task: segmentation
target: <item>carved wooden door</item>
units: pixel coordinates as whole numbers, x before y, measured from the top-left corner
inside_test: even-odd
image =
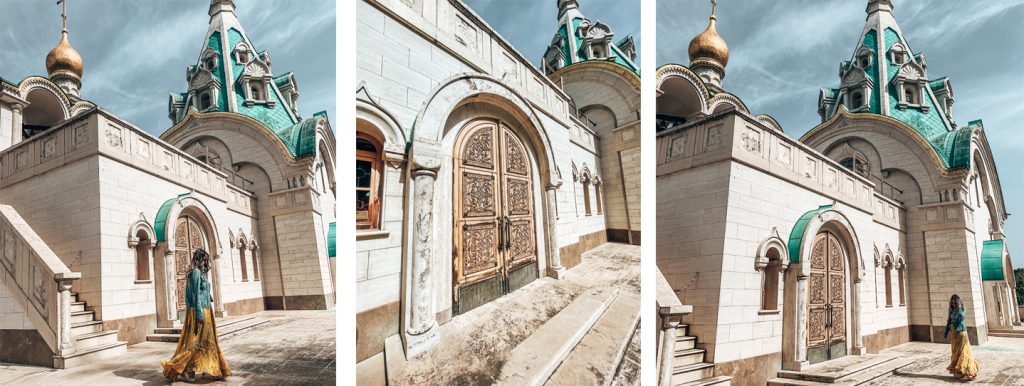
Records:
[[[508,126],[489,120],[472,123],[464,130],[456,144],[454,160],[454,219],[453,256],[454,260],[453,285],[456,313],[463,313],[517,289],[537,278],[536,228],[534,217],[532,169],[522,142]]]
[[[847,354],[847,344],[845,316],[846,305],[845,286],[845,255],[837,238],[832,233],[820,233],[814,240],[810,261],[808,316],[808,326],[807,330],[808,340],[808,361],[812,364],[844,356]]]
[[[191,268],[191,258],[196,250],[200,249],[207,250],[205,244],[205,238],[197,221],[191,217],[183,216],[178,219],[176,223],[175,234],[175,250],[174,254],[175,272],[175,280],[176,308],[180,317],[186,309],[185,294],[185,289],[187,282],[187,276]]]

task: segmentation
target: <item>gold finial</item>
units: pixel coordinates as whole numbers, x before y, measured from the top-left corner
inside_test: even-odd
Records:
[[[711,0],[712,11],[707,28],[700,34],[691,40],[688,50],[689,57],[691,61],[691,65],[696,62],[705,62],[710,61],[720,67],[724,68],[728,62],[728,47],[725,41],[716,31],[716,16],[717,0]]]
[[[61,38],[56,47],[48,53],[46,60],[46,65],[49,75],[52,77],[59,74],[70,74],[80,79],[83,73],[83,62],[79,53],[70,44],[68,40],[67,21],[67,0],[58,0],[57,4],[62,6],[62,29]]]

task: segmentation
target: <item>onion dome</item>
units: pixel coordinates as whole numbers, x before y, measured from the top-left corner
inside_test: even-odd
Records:
[[[82,57],[76,49],[72,47],[68,40],[68,33],[66,29],[62,31],[61,39],[55,48],[49,52],[46,58],[46,66],[48,74],[51,78],[57,75],[73,75],[79,79],[82,77],[84,69]]]
[[[716,23],[716,18],[713,14],[709,20],[709,25],[703,32],[692,39],[689,45],[688,52],[691,63],[710,61],[724,68],[728,64],[729,52],[728,47],[725,41],[717,32],[715,27]]]

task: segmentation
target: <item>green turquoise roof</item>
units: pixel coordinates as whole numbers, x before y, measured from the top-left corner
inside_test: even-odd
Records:
[[[332,221],[329,225],[329,229],[327,234],[327,238],[328,256],[331,257],[336,257],[336,223]]]
[[[1005,280],[1003,258],[1004,243],[1003,240],[989,240],[983,242],[981,258],[981,272],[983,281],[994,280]]]
[[[166,225],[168,218],[167,218],[170,210],[174,203],[183,198],[189,195],[189,193],[183,193],[174,198],[168,200],[163,203],[160,208],[155,219],[154,228],[156,235],[157,242],[161,242],[165,241],[166,235]]]
[[[288,79],[292,74],[292,72],[288,72],[286,73],[281,75],[273,78],[274,83],[279,89],[288,83]]]
[[[827,209],[832,208],[832,205],[823,205],[815,209],[811,210],[805,213],[799,218],[791,232],[788,242],[788,250],[791,264],[800,264],[800,251],[803,238],[808,223],[813,216]]]
[[[871,94],[868,112],[891,117],[906,124],[926,139],[947,168],[952,169],[970,167],[969,158],[971,130],[967,128],[954,129],[953,125],[942,118],[943,111],[930,91],[922,96],[924,105],[928,107],[927,112],[923,109],[910,107],[903,109],[898,108],[898,94],[893,81],[900,69],[900,65],[894,64],[887,53],[898,42],[904,41],[895,29],[888,27],[882,32],[884,47],[878,47],[878,32],[874,29],[867,30],[859,45],[869,49],[874,53],[876,64],[866,69],[866,74],[876,87]],[[928,82],[928,91],[942,88],[947,78],[943,77]],[[887,111],[883,111],[881,100],[883,90],[889,106]],[[886,77],[882,80],[879,70],[880,66],[885,66]],[[919,61],[923,58],[921,54],[911,54],[915,61]]]
[[[584,39],[580,32],[579,28],[585,19],[581,17],[573,17],[569,23],[571,24],[571,32],[566,24],[560,25],[556,34],[562,37],[560,50],[565,59],[562,63],[563,68],[576,63],[592,60],[610,61],[620,65],[639,75],[639,70],[637,66],[629,60],[619,46],[630,41],[632,35],[628,35],[620,39],[618,43],[609,44],[610,53],[609,58],[603,59],[591,59],[583,46]],[[572,38],[576,48],[575,56],[570,54],[570,38]]]
[[[306,156],[315,155],[316,151],[315,143],[316,139],[316,128],[319,115],[315,115],[314,117],[284,128],[280,130],[274,130],[275,134],[281,139],[288,148],[290,153],[297,158]]]

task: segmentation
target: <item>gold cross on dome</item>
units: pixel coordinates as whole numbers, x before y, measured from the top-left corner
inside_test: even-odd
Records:
[[[66,0],[57,0],[57,4],[62,6],[62,14],[61,14],[63,25],[63,30],[66,31],[67,29],[67,15],[66,4]]]

